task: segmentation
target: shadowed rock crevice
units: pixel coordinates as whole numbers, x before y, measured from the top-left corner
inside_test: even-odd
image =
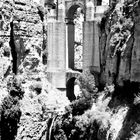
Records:
[[[38,13],[42,22],[44,21],[44,13],[43,9],[42,11],[43,7],[39,6],[36,8],[38,9]]]
[[[45,12],[44,14],[45,10],[44,11],[43,7],[39,6],[37,7],[39,16],[42,22],[42,26],[43,36],[42,51],[43,49],[42,56],[42,62],[45,66],[47,63],[48,56],[47,43],[47,37],[46,39],[47,35],[47,32],[46,27],[45,23],[46,24],[44,20],[45,16]]]
[[[121,52],[117,52],[116,56],[117,55],[116,69],[116,73],[114,77],[114,83],[116,86],[117,82],[116,84],[119,73],[121,60]]]
[[[11,48],[11,52],[13,60],[13,65],[12,70],[14,74],[17,74],[17,57],[16,46],[14,42],[14,37],[13,24],[13,20],[10,24],[11,29],[10,34],[10,40],[9,44]]]
[[[48,56],[48,52],[47,41],[46,37],[47,39],[47,29],[46,31],[45,26],[43,22],[43,37],[42,50],[43,50],[42,55],[42,62],[45,66],[47,64]]]

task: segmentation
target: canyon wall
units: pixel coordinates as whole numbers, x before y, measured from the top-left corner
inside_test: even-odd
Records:
[[[1,8],[0,17],[0,39],[1,59],[7,61],[7,64],[3,61],[1,61],[4,70],[0,70],[0,71],[4,72],[1,75],[2,78],[10,73],[16,73],[14,74],[24,73],[33,74],[33,72],[39,73],[38,72],[38,65],[42,64],[43,62],[45,65],[47,56],[46,49],[46,33],[44,19],[44,7],[39,6],[33,2],[29,0],[28,1],[20,0],[7,0],[5,1],[1,1],[0,10]]]
[[[135,83],[139,83],[140,81],[140,72],[139,67],[140,63],[139,58],[139,49],[140,51],[139,44],[139,12],[140,8],[139,5],[139,1],[133,2],[134,1],[130,1],[128,2],[120,2],[116,4],[115,8],[111,8],[107,11],[106,12],[101,22],[100,26],[101,30],[100,43],[100,53],[101,75],[101,83],[105,83],[109,85],[113,84],[117,85],[122,86],[126,83],[131,82]]]

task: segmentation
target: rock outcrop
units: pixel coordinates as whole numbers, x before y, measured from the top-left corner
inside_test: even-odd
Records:
[[[128,2],[118,2],[115,7],[116,8],[110,8],[105,14],[100,25],[101,27],[100,49],[101,51],[101,70],[102,68],[101,77],[101,82],[103,82],[109,84],[109,85],[114,84],[121,86],[123,86],[125,82],[140,82],[139,79],[139,40],[138,42],[139,34],[139,15],[138,13],[140,8],[139,5],[139,1],[133,2],[134,1],[130,1]]]
[[[46,32],[44,20],[44,7],[39,6],[33,2],[29,0],[30,1],[16,0],[12,1],[8,0],[9,1],[2,1],[0,7],[1,10],[0,15],[0,27],[1,32],[0,34],[1,56],[3,60],[4,60],[2,65],[4,70],[0,70],[3,72],[0,77],[7,76],[10,71],[16,74],[19,73],[23,73],[23,71],[34,69],[34,71],[41,62],[42,64],[42,57],[45,62],[47,57],[46,46]],[[6,63],[4,62],[7,61]]]

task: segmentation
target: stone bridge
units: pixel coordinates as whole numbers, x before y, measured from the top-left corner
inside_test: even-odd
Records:
[[[98,25],[99,21],[103,15],[104,11],[108,8],[109,2],[109,0],[102,0],[98,1],[94,0],[60,0],[62,1],[57,0],[56,6],[57,7],[53,8],[46,3],[50,0],[46,0],[48,1],[42,1],[44,5],[45,5],[49,12],[46,22],[48,34],[47,40],[48,44],[48,67],[47,72],[51,75],[49,79],[52,84],[57,88],[68,88],[73,90],[72,86],[74,86],[74,82],[76,78],[80,73],[81,72],[76,71],[74,67],[74,43],[75,39],[74,32],[75,32],[74,15],[77,9],[77,8],[81,8],[83,12],[84,16],[83,27],[83,53],[82,51],[83,59],[83,66],[81,70],[81,71],[88,68],[92,71],[96,72],[100,72],[100,63],[99,44],[100,30]]]

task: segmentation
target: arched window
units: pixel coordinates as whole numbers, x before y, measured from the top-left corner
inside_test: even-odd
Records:
[[[70,7],[67,14],[67,34],[68,44],[67,42],[68,46],[68,68],[70,68],[74,70],[80,70],[82,69],[83,61],[83,23],[84,19],[83,8],[78,5],[74,5]]]

